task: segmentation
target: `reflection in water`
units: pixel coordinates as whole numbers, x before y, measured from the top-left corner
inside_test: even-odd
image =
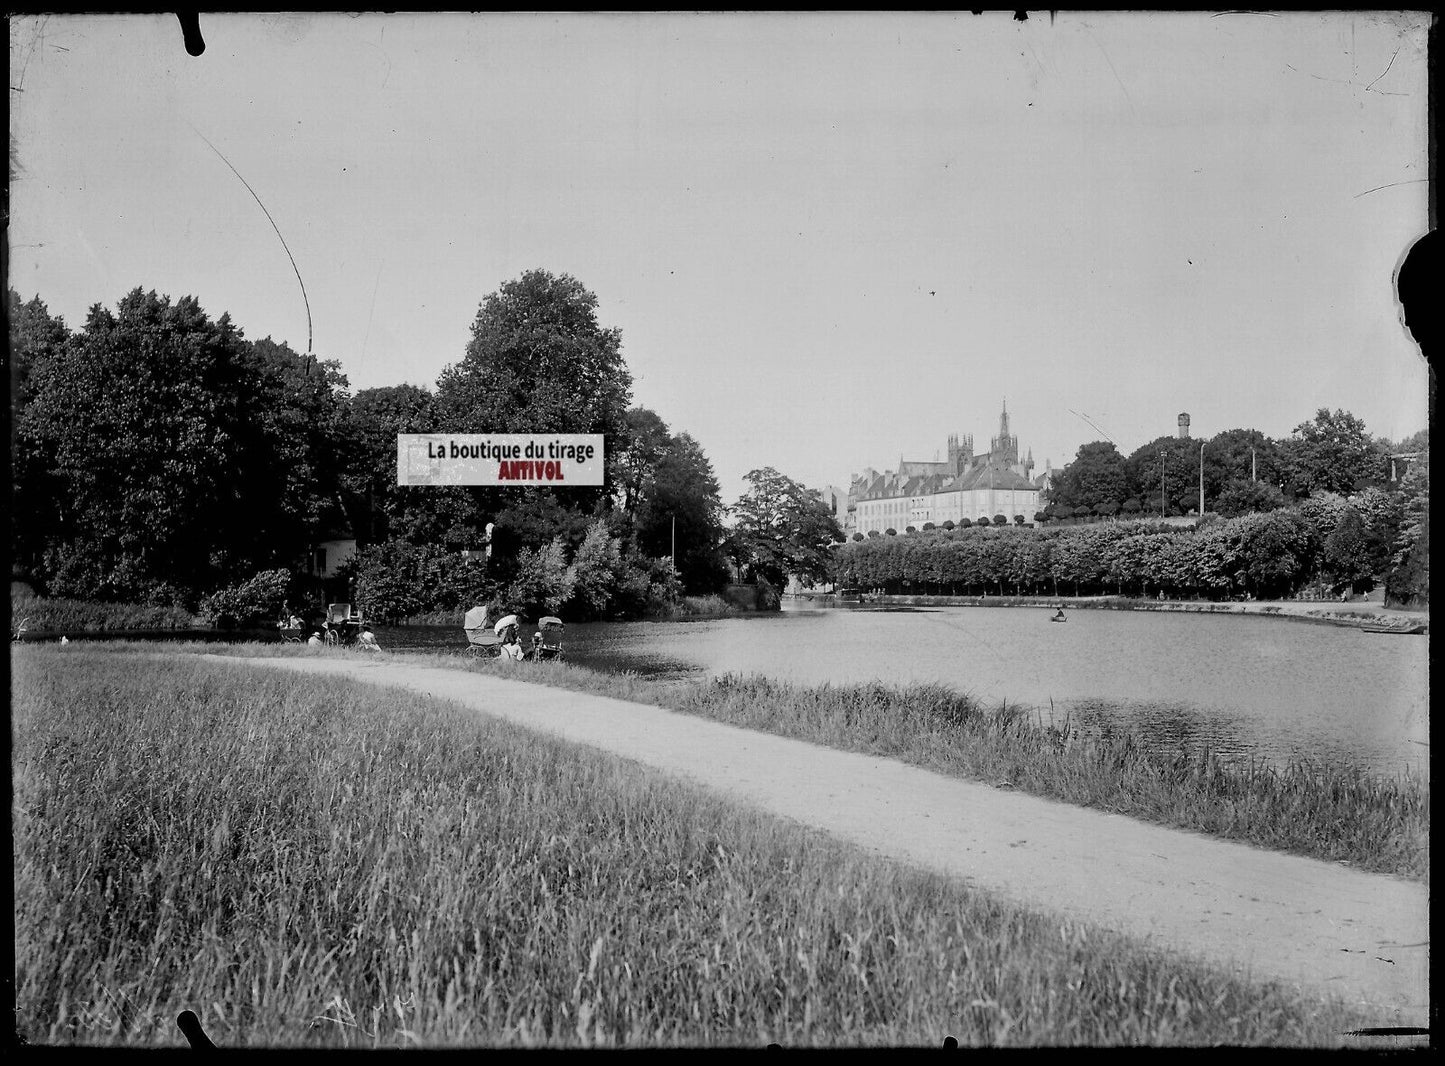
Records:
[[[1093,729],[1126,727],[1160,750],[1209,750],[1225,756],[1251,756],[1278,763],[1301,757],[1393,774],[1406,767],[1425,776],[1428,762],[1428,636],[1380,636],[1349,629],[1246,616],[1081,610],[1070,612],[1068,625],[1050,625],[1046,608],[945,608],[904,610],[834,609],[789,610],[773,616],[670,623],[604,623],[568,625],[565,644],[569,660],[590,668],[673,680],[734,673],[760,675],[807,685],[928,682],[943,684],[990,704],[1028,705],[1039,714]],[[465,646],[459,626],[453,630],[411,628],[378,635],[387,648]]]

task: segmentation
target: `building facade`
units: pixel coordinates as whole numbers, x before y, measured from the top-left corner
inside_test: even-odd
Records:
[[[1034,462],[1031,452],[1020,459],[1018,438],[1010,432],[1006,403],[1000,417],[999,430],[986,453],[973,454],[973,435],[949,435],[946,460],[926,462],[900,460],[897,470],[880,473],[870,468],[852,478],[844,533],[850,537],[856,532],[866,536],[892,529],[901,534],[910,526],[921,531],[927,523],[940,526],[1002,515],[1013,525],[1020,515],[1025,524],[1033,524],[1035,513],[1041,509],[1040,495],[1053,471],[1048,470],[1036,480],[1032,476]]]

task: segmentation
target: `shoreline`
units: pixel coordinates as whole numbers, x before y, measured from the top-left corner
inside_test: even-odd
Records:
[[[947,606],[1011,608],[1141,611],[1212,614],[1227,614],[1285,618],[1295,621],[1357,628],[1379,626],[1403,630],[1422,625],[1427,633],[1430,619],[1429,610],[1389,609],[1370,601],[1352,604],[1327,601],[1230,601],[1148,600],[1125,596],[973,596],[906,594],[866,595],[861,605],[834,603],[835,594],[793,593],[785,598],[793,602],[808,602],[816,605],[866,609],[873,606],[909,606],[924,607]]]

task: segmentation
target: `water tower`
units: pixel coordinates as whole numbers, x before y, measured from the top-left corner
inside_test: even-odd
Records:
[[[1186,412],[1178,414],[1178,437],[1181,439],[1189,439],[1190,415]]]

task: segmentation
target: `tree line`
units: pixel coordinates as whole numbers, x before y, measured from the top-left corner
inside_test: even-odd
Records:
[[[1163,435],[1123,456],[1111,441],[1090,441],[1079,448],[1073,461],[1058,473],[1048,491],[1044,519],[1062,519],[1085,516],[1172,516],[1200,512],[1201,475],[1205,511],[1227,517],[1282,508],[1292,501],[1325,492],[1348,495],[1389,480],[1391,451],[1416,451],[1429,446],[1427,429],[1397,444],[1371,436],[1360,419],[1346,411],[1321,409],[1283,440],[1274,440],[1256,429],[1235,428],[1203,440]]]
[[[303,355],[269,337],[251,342],[227,313],[213,320],[191,295],[176,300],[136,287],[111,310],[96,303],[74,333],[36,297],[8,293],[12,412],[12,576],[56,597],[180,606],[215,614],[280,609],[272,600],[315,603],[323,591],[307,574],[311,546],[351,532],[360,549],[344,571],[350,593],[378,617],[395,618],[492,602],[527,612],[568,610],[581,617],[633,616],[723,589],[733,570],[780,585],[790,571],[824,575],[837,524],[821,523],[818,495],[770,468],[749,473],[750,488],[732,509],[724,507],[710,462],[698,441],[633,401],[619,331],[599,324],[596,297],[571,276],[532,269],[481,299],[462,358],[443,369],[434,388],[404,384],[351,392],[339,361]],[[606,441],[604,484],[598,487],[397,486],[397,433],[602,433]]]
[[[1351,500],[1326,491],[1290,507],[1227,518],[1208,516],[1193,529],[1146,520],[1030,528],[961,528],[851,542],[836,549],[834,576],[840,584],[897,594],[1012,595],[1122,595],[1212,599],[1292,597],[1313,585],[1322,592],[1368,591],[1378,574],[1385,573],[1387,592],[1397,602],[1428,600],[1428,467],[1412,469],[1397,493],[1373,487]]]

